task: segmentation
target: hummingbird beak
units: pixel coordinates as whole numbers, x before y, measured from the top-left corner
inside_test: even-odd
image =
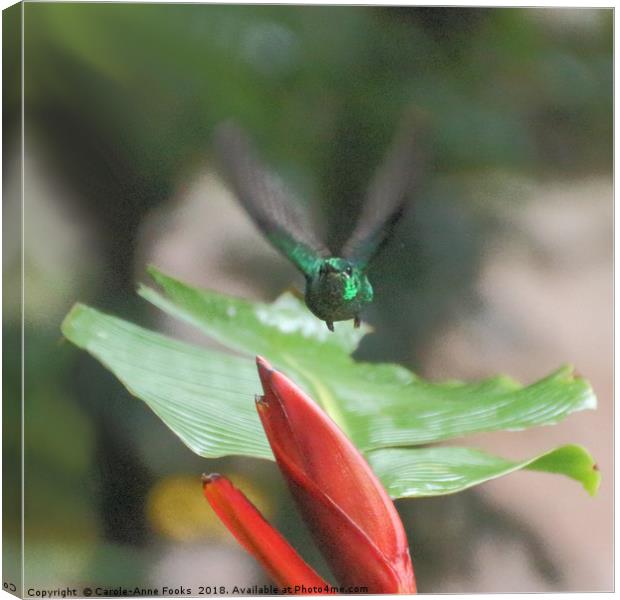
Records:
[[[327,273],[336,273],[339,271],[338,270],[335,266],[328,262],[325,262],[323,266],[324,272]]]

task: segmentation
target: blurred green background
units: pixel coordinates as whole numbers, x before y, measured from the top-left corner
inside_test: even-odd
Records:
[[[603,468],[604,484],[598,499],[582,499],[577,487],[529,473],[451,497],[397,503],[410,537],[420,591],[478,591],[611,590],[611,412],[612,10],[98,4],[26,2],[24,9],[26,178],[24,191],[26,312],[25,497],[26,585],[185,586],[264,583],[265,577],[214,520],[200,494],[199,473],[218,470],[236,476],[257,503],[314,564],[320,564],[273,465],[249,460],[204,461],[191,454],[152,414],[95,361],[60,339],[59,322],[76,300],[204,344],[206,340],[159,315],[136,298],[134,291],[148,261],[193,283],[270,301],[298,278],[288,264],[268,248],[219,181],[212,165],[210,137],[215,124],[233,116],[250,131],[264,155],[324,219],[327,239],[336,247],[351,230],[363,191],[403,112],[413,109],[420,123],[423,164],[415,201],[372,269],[377,301],[366,316],[376,328],[357,352],[361,359],[399,361],[432,378],[476,378],[502,371],[528,382],[569,360],[592,382],[602,404],[597,416],[574,416],[559,438],[588,444]],[[5,301],[4,348],[16,347],[19,336],[19,239],[8,238],[3,266],[16,296]],[[519,439],[513,434],[484,438],[518,458],[553,445],[545,430]],[[9,159],[19,151],[18,128],[8,129],[7,174],[19,185]],[[20,381],[5,369],[5,387],[16,396]],[[18,116],[19,102],[6,98],[5,117]],[[8,452],[17,453],[18,441],[4,439]],[[20,207],[8,205],[4,214],[18,218]]]

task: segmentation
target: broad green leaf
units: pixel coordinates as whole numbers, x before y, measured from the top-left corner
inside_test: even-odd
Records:
[[[367,456],[373,469],[381,478],[384,485],[393,498],[432,496],[458,492],[486,481],[523,469],[562,474],[580,482],[590,495],[596,495],[600,481],[600,474],[590,454],[579,445],[566,445],[524,461],[509,461],[472,448],[452,447],[412,448],[398,449],[394,448],[382,449],[370,452]]]
[[[70,340],[93,355],[115,374],[134,395],[144,400],[162,420],[191,450],[204,457],[243,455],[273,459],[254,407],[254,395],[261,390],[253,359],[228,355],[217,351],[200,348],[177,341],[78,304],[72,310],[63,323],[63,333]],[[471,449],[446,447],[432,448],[388,448],[366,452],[368,459],[390,493],[395,498],[453,493],[524,467],[566,475],[580,481],[590,493],[595,493],[599,477],[587,452],[578,446],[566,446],[523,462],[512,462]],[[235,383],[230,382],[234,372]]]
[[[64,321],[62,327],[63,334],[77,346],[87,351],[113,372],[131,393],[144,401],[189,448],[201,456],[216,457],[231,455],[244,455],[268,458],[272,456],[254,405],[254,395],[261,390],[256,369],[251,360],[189,345],[100,312],[77,303]],[[231,378],[234,373],[235,384],[231,386]]]
[[[355,330],[350,322],[338,323],[334,335],[292,295],[285,295],[272,305],[254,303],[191,287],[151,268],[150,273],[164,291],[164,295],[151,288],[141,287],[138,293],[161,309],[200,328],[209,336],[229,347],[251,356],[261,354],[305,388],[322,406],[363,451],[384,447],[416,445],[463,436],[471,433],[500,430],[519,430],[534,426],[554,424],[575,411],[596,407],[596,399],[588,383],[574,376],[571,367],[566,366],[546,378],[525,388],[506,377],[499,377],[476,383],[465,384],[460,382],[436,383],[424,381],[405,368],[396,365],[357,363],[350,356],[365,330]],[[234,376],[229,383],[234,387]]]

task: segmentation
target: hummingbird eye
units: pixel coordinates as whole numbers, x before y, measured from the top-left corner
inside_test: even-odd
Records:
[[[351,276],[352,274],[352,268],[353,267],[349,266],[345,268],[344,272],[347,276]]]

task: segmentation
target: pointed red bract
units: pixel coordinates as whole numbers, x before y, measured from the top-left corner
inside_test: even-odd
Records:
[[[220,519],[246,550],[255,557],[278,585],[307,594],[316,593],[324,594],[330,587],[303,559],[278,531],[267,522],[256,508],[241,491],[234,487],[228,479],[218,474],[203,476],[203,485],[204,495]]]
[[[257,357],[257,365],[265,395],[257,402],[258,411],[276,460],[319,547],[329,563],[340,584],[344,586],[367,586],[369,593],[412,593],[416,591],[414,576],[404,528],[393,503],[361,454],[330,418],[301,390],[281,373],[274,370],[264,359]]]

